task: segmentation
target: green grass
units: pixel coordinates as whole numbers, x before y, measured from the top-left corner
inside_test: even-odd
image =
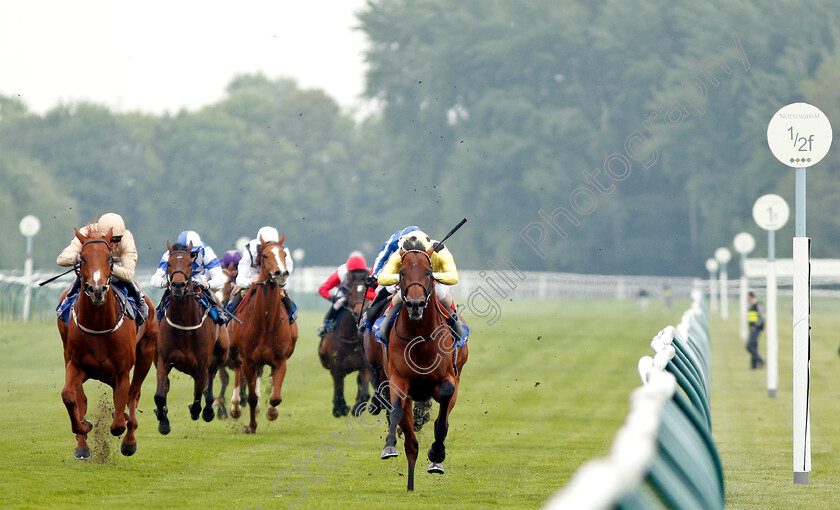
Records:
[[[793,480],[792,428],[792,346],[791,307],[789,299],[779,304],[779,380],[777,397],[771,400],[767,393],[766,370],[748,370],[749,357],[738,334],[738,317],[731,315],[728,321],[712,317],[712,406],[713,433],[721,455],[726,481],[726,499],[728,508],[810,508],[840,508],[840,493],[837,489],[840,478],[840,422],[837,418],[840,413],[840,360],[838,356],[840,321],[835,300],[815,299],[812,304],[811,321],[811,384],[810,388],[812,467],[808,486],[794,485]],[[766,353],[766,333],[760,337],[760,351]]]
[[[284,470],[291,471],[278,487],[294,482],[305,483],[308,491],[301,508],[538,508],[584,461],[606,453],[614,435],[626,417],[630,392],[639,385],[635,362],[650,351],[649,339],[666,324],[677,322],[687,301],[666,314],[654,303],[648,313],[640,313],[632,302],[504,302],[502,318],[491,327],[473,316],[470,359],[465,367],[447,441],[446,475],[427,475],[425,454],[434,437],[430,426],[421,431],[415,493],[405,493],[406,464],[400,441],[400,458],[380,461],[385,426],[369,430],[331,416],[331,378],[317,363],[315,330],[321,315],[307,312],[300,317],[302,336],[287,371],[279,420],[270,424],[261,413],[257,435],[240,434],[244,421],[192,422],[187,409],[192,382],[187,376],[174,372],[169,400],[172,433],[161,437],[153,413],[154,371],[145,382],[140,408],[137,453],[131,458],[120,456],[118,440],[107,433],[110,416],[110,389],[97,382],[86,382],[92,416],[106,416],[94,428],[100,444],[91,462],[72,459],[75,443],[60,395],[64,379],[60,341],[54,323],[0,325],[0,385],[5,398],[0,415],[0,491],[3,508],[115,508],[283,508],[298,495],[274,496],[271,481]],[[767,464],[752,452],[741,461],[739,441],[727,438],[724,459],[730,472]],[[306,463],[326,441],[337,446],[328,461],[342,463],[327,472],[311,461],[308,467],[317,484],[296,470],[295,463]],[[715,431],[740,431],[739,425],[724,422],[742,418],[720,409],[723,376],[716,376]],[[738,377],[749,378],[755,404],[766,406],[757,375],[741,369],[746,365],[745,354],[736,350]],[[729,496],[761,501],[765,496],[758,479],[753,486],[729,483]],[[828,482],[815,472],[811,489],[788,488],[791,498]],[[822,442],[815,436],[815,466],[828,459]],[[790,462],[778,451],[779,484],[790,478],[783,467]],[[767,453],[785,448],[783,438],[767,442]],[[355,433],[357,445],[345,444],[338,436],[350,436],[349,426]],[[784,406],[784,390],[774,405]],[[718,363],[723,349],[715,347]]]

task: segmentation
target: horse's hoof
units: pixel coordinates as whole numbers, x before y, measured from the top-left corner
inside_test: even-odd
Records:
[[[220,419],[227,419],[228,415],[228,413],[226,409],[223,405],[220,405],[217,409],[217,418]]]
[[[427,469],[428,473],[435,474],[444,474],[444,468],[442,463],[438,463],[432,462]]]
[[[74,458],[80,460],[85,460],[90,459],[91,455],[89,447],[79,447],[75,449]]]
[[[382,409],[382,407],[374,400],[370,405],[368,408],[368,412],[372,415],[379,415]]]
[[[200,407],[194,411],[192,407],[192,406],[189,407],[190,411],[190,416],[193,421],[197,421],[198,420],[201,413],[201,409]]]
[[[242,413],[241,406],[237,405],[233,405],[230,410],[230,416],[235,419],[237,419],[241,417]]]
[[[78,434],[85,435],[91,432],[93,428],[93,424],[89,421],[88,420],[84,420],[83,419],[82,424],[87,427],[87,431],[78,432],[74,430],[73,432]]]
[[[394,446],[387,446],[383,448],[381,455],[381,459],[387,459],[397,457],[399,454],[397,448]]]
[[[114,427],[111,428],[111,434],[116,437],[118,437],[122,435],[126,431],[126,427],[127,426],[123,425],[122,426]]]
[[[269,421],[273,421],[277,419],[279,415],[279,411],[277,407],[273,406],[269,407],[266,413],[266,416]]]
[[[254,434],[256,433],[256,429],[255,427],[253,428],[249,426],[245,426],[243,432],[247,434]]]
[[[168,421],[166,422],[160,422],[158,428],[159,433],[163,434],[161,435],[166,435],[170,433],[171,429],[170,423]]]
[[[136,443],[130,444],[124,442],[122,443],[121,444],[121,453],[125,456],[130,456],[134,454],[137,450],[137,445]]]
[[[206,422],[210,422],[214,419],[215,415],[215,414],[211,406],[206,406],[208,407],[205,407],[202,413],[202,419]]]
[[[348,415],[350,408],[346,405],[342,405],[344,406],[334,406],[332,412],[334,416],[335,417],[337,418]]]

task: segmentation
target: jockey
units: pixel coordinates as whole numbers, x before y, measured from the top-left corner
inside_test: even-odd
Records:
[[[86,236],[95,231],[102,235],[106,235],[110,229],[112,235],[110,244],[113,262],[111,282],[127,296],[133,299],[137,308],[139,317],[135,320],[138,327],[147,319],[149,310],[145,300],[145,296],[133,280],[137,259],[137,252],[132,233],[127,229],[121,216],[114,213],[104,213],[96,223],[92,223],[81,228],[80,232]],[[68,267],[79,264],[79,260],[82,244],[75,236],[70,244],[59,254],[56,261],[59,266]],[[80,278],[77,277],[69,289],[65,298],[56,310],[60,319],[64,313],[74,302],[80,288]]]
[[[463,338],[463,329],[451,296],[448,291],[448,286],[458,283],[458,272],[451,252],[443,245],[433,240],[426,234],[419,230],[415,230],[401,236],[398,245],[400,250],[411,249],[421,249],[427,252],[431,247],[435,247],[430,259],[435,282],[434,291],[437,298],[443,306],[453,311],[450,318],[450,325],[457,338]],[[383,286],[396,285],[399,281],[402,258],[399,251],[394,251],[390,256],[378,276],[378,283]],[[392,298],[391,305],[382,323],[381,336],[386,339],[389,332],[390,324],[402,304],[402,297],[398,289]]]
[[[200,236],[195,232],[187,229],[179,234],[177,241],[173,248],[186,250],[192,244],[191,254],[193,258],[191,276],[194,286],[200,288],[203,295],[207,298],[210,308],[218,311],[213,318],[218,325],[226,323],[224,312],[218,313],[221,308],[210,290],[216,290],[221,288],[227,280],[223,272],[219,261],[211,247],[201,241]],[[158,320],[162,320],[165,309],[169,303],[169,289],[168,262],[170,253],[167,249],[162,256],[157,269],[150,279],[150,286],[166,289],[157,307]]]
[[[231,283],[230,287],[227,289],[228,294],[221,293],[223,302],[227,303],[230,299],[233,293],[233,289],[238,272],[238,264],[242,257],[241,253],[235,250],[228,250],[223,257],[221,264],[222,270],[227,278],[227,282]]]
[[[237,269],[237,274],[235,282],[239,289],[226,307],[229,311],[234,312],[249,288],[259,280],[260,269],[257,259],[261,243],[260,239],[266,242],[279,242],[279,233],[274,227],[264,226],[259,229],[256,238],[247,243],[242,252]],[[290,324],[294,323],[297,316],[296,312],[297,308],[286,290],[284,289],[282,301],[288,312]],[[286,270],[291,274],[294,266],[293,259],[287,247],[283,247],[285,254],[285,260]]]
[[[376,295],[364,315],[360,323],[360,329],[366,325],[369,326],[378,316],[387,303],[387,299],[391,296],[395,289],[396,285],[383,286],[378,284],[378,276],[389,259],[392,254],[398,250],[400,238],[406,234],[421,230],[416,226],[408,226],[394,232],[390,237],[382,246],[374,262],[371,272],[371,276],[368,281],[368,287],[376,287]]]
[[[332,328],[332,322],[345,303],[352,271],[368,271],[365,259],[359,255],[351,255],[346,262],[337,268],[319,288],[318,292],[325,299],[331,301],[332,305],[328,310],[324,318],[324,324],[317,330],[316,334],[323,338]],[[368,289],[367,298],[373,299],[374,293],[372,289]],[[329,290],[338,287],[335,293],[331,295]]]

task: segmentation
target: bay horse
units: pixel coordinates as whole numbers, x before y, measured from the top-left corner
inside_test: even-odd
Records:
[[[192,242],[187,246],[180,244],[173,246],[167,242],[169,253],[167,276],[170,299],[168,307],[164,309],[164,319],[160,325],[156,359],[157,385],[155,396],[155,414],[159,422],[158,431],[165,435],[172,431],[168,417],[167,398],[170,385],[169,372],[174,368],[194,378],[193,402],[189,406],[191,418],[197,421],[200,413],[205,422],[209,422],[214,418],[212,381],[218,368],[227,358],[229,346],[227,330],[223,327],[215,324],[208,316],[210,311],[209,307],[203,306],[199,300],[200,292],[196,292],[192,278],[192,264],[195,258],[192,252]],[[205,398],[205,408],[201,410],[202,392]]]
[[[136,415],[142,384],[152,364],[158,332],[157,320],[153,313],[139,328],[111,287],[111,275],[114,262],[111,245],[112,229],[104,237],[95,231],[85,235],[75,228],[75,235],[82,245],[76,270],[82,290],[71,311],[71,317],[67,323],[59,319],[58,326],[64,349],[65,369],[65,386],[60,394],[69,414],[72,430],[78,442],[73,457],[83,460],[91,457],[86,437],[94,426],[85,417],[87,410],[87,399],[82,384],[89,379],[101,381],[113,388],[114,412],[110,430],[112,435],[120,436],[127,431],[121,445],[121,453],[126,456],[134,455],[137,448],[135,433],[138,426]],[[145,297],[149,310],[155,307],[149,298]]]
[[[389,430],[381,457],[385,459],[399,456],[396,447],[397,425],[403,431],[404,447],[408,463],[407,491],[414,491],[414,471],[419,445],[414,429],[412,402],[433,399],[439,403],[439,412],[434,424],[435,439],[428,452],[429,464],[427,472],[442,474],[445,455],[444,442],[448,432],[449,416],[456,402],[461,373],[468,356],[467,345],[457,349],[454,336],[446,321],[446,311],[435,296],[431,258],[434,247],[424,250],[422,244],[408,242],[400,249],[401,263],[399,286],[404,306],[390,331],[385,367],[390,389],[390,409]]]
[[[333,408],[332,412],[335,417],[346,416],[350,410],[344,398],[344,380],[347,375],[358,371],[357,380],[358,390],[353,410],[354,416],[357,411],[371,397],[368,387],[370,380],[370,372],[367,367],[362,337],[357,327],[367,292],[365,281],[367,274],[366,270],[349,271],[349,280],[343,309],[334,329],[325,335],[319,350],[320,360],[325,369],[330,370],[334,385]]]
[[[266,242],[261,236],[256,261],[260,269],[257,283],[253,284],[235,313],[241,323],[231,322],[231,334],[235,350],[232,354],[235,364],[235,378],[230,415],[235,418],[241,415],[240,381],[243,376],[248,386],[248,404],[250,411],[250,422],[244,431],[255,434],[257,428],[256,411],[259,398],[256,386],[262,367],[266,365],[271,367],[272,390],[266,415],[269,421],[275,421],[279,415],[277,407],[282,401],[281,388],[286,370],[286,361],[293,354],[298,335],[297,323],[290,324],[287,311],[282,301],[289,272],[286,268],[285,253],[282,244],[285,238],[284,233],[277,242]]]

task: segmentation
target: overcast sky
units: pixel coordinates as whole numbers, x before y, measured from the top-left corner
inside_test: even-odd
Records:
[[[0,95],[17,95],[35,112],[42,113],[62,102],[91,100],[121,112],[140,110],[152,113],[175,112],[184,107],[192,110],[220,99],[234,74],[262,72],[270,78],[290,75],[304,88],[322,88],[347,110],[357,107],[363,89],[365,36],[352,28],[358,24],[354,14],[363,8],[366,0],[246,0],[235,2],[180,0],[131,2],[107,0],[0,0]]]

